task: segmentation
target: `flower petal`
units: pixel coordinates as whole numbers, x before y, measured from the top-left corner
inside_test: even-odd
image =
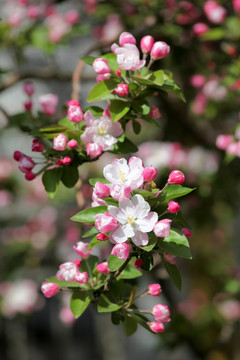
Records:
[[[109,237],[109,240],[114,243],[122,243],[126,241],[127,241],[128,238],[124,232],[122,228],[122,227],[118,226],[120,227],[118,227],[114,230],[111,233]]]
[[[147,216],[143,218],[137,219],[136,221],[137,229],[140,231],[144,232],[148,232],[152,231],[154,226],[158,220],[158,214],[155,212],[149,212]]]
[[[142,218],[148,215],[148,214],[150,210],[151,209],[149,204],[144,199],[141,195],[137,194],[133,196],[131,200],[133,205],[135,209],[136,218]]]
[[[138,246],[143,246],[147,245],[149,241],[148,236],[147,234],[140,231],[137,231],[133,237],[132,238],[133,243]]]
[[[108,211],[119,223],[124,224],[126,223],[126,218],[124,214],[115,206],[109,205],[108,207]]]

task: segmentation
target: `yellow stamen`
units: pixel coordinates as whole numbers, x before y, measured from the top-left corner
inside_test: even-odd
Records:
[[[134,225],[135,223],[135,219],[133,217],[129,216],[127,217],[127,221],[130,225]]]
[[[103,135],[106,131],[106,129],[107,129],[105,125],[101,125],[98,129],[98,133],[99,135]]]
[[[122,171],[119,172],[119,177],[122,182],[124,182],[126,178],[126,174]]]

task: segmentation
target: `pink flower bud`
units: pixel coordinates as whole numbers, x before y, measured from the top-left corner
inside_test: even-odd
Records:
[[[173,170],[169,175],[168,182],[170,184],[181,184],[185,181],[185,177],[183,173],[181,171],[177,170]]]
[[[35,179],[36,177],[36,176],[33,172],[29,171],[30,172],[25,173],[25,178],[27,181],[31,181]]]
[[[116,76],[119,76],[120,78],[121,74],[121,70],[119,69],[115,71]]]
[[[49,298],[55,296],[59,291],[60,290],[59,285],[55,284],[56,283],[47,282],[43,282],[41,288],[41,290],[45,297]]]
[[[25,83],[24,81],[23,88],[24,92],[29,96],[32,96],[33,95],[35,90],[33,85],[32,82],[28,81],[26,81]]]
[[[75,123],[78,123],[82,121],[84,116],[81,107],[77,105],[70,105],[68,111],[67,116],[69,121],[71,121]]]
[[[44,150],[44,146],[36,139],[35,138],[32,142],[32,151],[35,152],[42,152]]]
[[[184,235],[188,238],[192,237],[192,232],[187,228],[182,228],[181,231]]]
[[[136,41],[135,37],[130,33],[128,32],[125,32],[121,33],[121,34],[119,38],[119,43],[122,48],[124,44],[131,44],[136,45]]]
[[[75,275],[75,281],[82,284],[86,284],[88,281],[88,276],[87,272],[82,272],[84,273],[78,272]]]
[[[100,233],[96,235],[97,240],[100,241],[104,241],[109,237],[107,235],[103,233]]]
[[[160,322],[149,322],[147,323],[151,330],[155,333],[160,333],[164,332],[164,324]]]
[[[68,24],[75,25],[79,20],[79,15],[77,11],[75,10],[69,10],[66,14],[65,12],[64,18]]]
[[[23,156],[22,152],[18,151],[15,151],[13,155],[13,158],[17,161],[19,161],[24,155]]]
[[[139,258],[139,259],[136,260],[134,265],[136,269],[137,267],[137,269],[140,268],[143,264],[143,260]]]
[[[196,74],[192,76],[190,80],[191,81],[191,85],[196,88],[201,88],[204,84],[206,80],[206,79],[203,75],[199,74]]]
[[[117,53],[115,52],[117,48],[118,50],[119,46],[115,43],[111,45],[111,51],[115,54]]]
[[[72,262],[67,262],[65,263],[64,263],[59,266],[59,270],[56,275],[56,278],[60,281],[65,281],[72,282],[75,280],[75,276],[79,271],[79,270],[76,264]]]
[[[181,209],[180,205],[178,205],[180,204],[174,201],[170,201],[168,205],[168,206],[167,210],[171,213],[176,213],[180,211]]]
[[[210,0],[204,3],[204,11],[209,21],[215,24],[219,24],[223,22],[225,20],[226,14],[227,13],[225,8],[221,6],[214,0]]]
[[[62,160],[62,164],[65,165],[70,165],[72,161],[71,157],[67,156],[65,156]]]
[[[107,74],[97,75],[96,80],[98,83],[102,81],[104,81],[110,79],[111,75],[110,73],[105,73]]]
[[[196,23],[193,27],[193,33],[196,35],[201,35],[206,33],[209,29],[209,27],[204,23]]]
[[[128,244],[124,243],[119,243],[114,246],[111,252],[112,255],[116,256],[120,259],[122,259],[124,260],[128,258],[130,250],[130,246]]]
[[[110,190],[109,186],[106,185],[100,182],[96,182],[94,189],[94,191],[95,195],[99,198],[106,198],[110,196]]]
[[[25,111],[31,111],[32,109],[33,104],[31,100],[24,102],[24,107]]]
[[[162,290],[160,284],[156,283],[154,284],[150,284],[148,287],[148,294],[152,296],[159,296],[161,294]]]
[[[27,10],[27,14],[30,19],[37,19],[40,15],[40,8],[38,6],[32,5],[30,6],[28,6]]]
[[[101,75],[106,74],[111,72],[111,70],[106,59],[102,58],[96,58],[93,63],[93,67],[95,71],[98,75]]]
[[[174,265],[175,263],[176,265],[175,257],[176,259],[176,256],[168,253],[166,252],[164,252],[163,255],[165,261],[169,263]]]
[[[170,313],[168,305],[158,304],[154,306],[152,310],[152,313],[156,321],[163,322],[170,322],[170,317],[169,319]]]
[[[109,270],[107,261],[104,262],[99,264],[98,264],[96,268],[98,272],[99,271],[101,273],[106,275],[110,273],[110,270]]]
[[[60,133],[57,137],[54,137],[53,142],[54,145],[53,148],[58,151],[64,151],[66,149],[67,141],[67,136],[63,135],[65,134]]]
[[[155,60],[164,58],[165,57],[169,54],[170,50],[170,46],[166,44],[166,43],[162,41],[157,41],[159,42],[155,42],[151,50],[151,58]]]
[[[77,265],[79,268],[81,265],[82,261],[79,259],[77,259],[72,262]]]
[[[118,93],[116,94],[122,97],[127,96],[129,93],[129,86],[126,84],[124,84],[120,83],[122,84],[118,84],[114,91],[116,92],[114,93]]]
[[[224,150],[226,150],[229,145],[233,142],[233,136],[229,135],[219,135],[216,140],[216,145],[219,149]]]
[[[73,248],[76,253],[83,258],[86,259],[89,257],[92,251],[92,249],[88,250],[87,249],[89,245],[89,243],[85,243],[80,241],[81,242],[77,242],[76,247],[74,244]]]
[[[170,225],[172,220],[168,219],[165,219],[158,221],[155,225],[153,229],[154,234],[158,237],[165,237],[169,235],[170,233]]]
[[[106,108],[106,110],[105,108],[102,115],[105,116],[109,117],[111,120],[110,106],[109,104]]]
[[[74,149],[78,147],[78,142],[75,140],[73,139],[67,142],[67,146],[71,149]]]
[[[24,156],[20,158],[19,163],[19,168],[21,172],[26,173],[31,171],[35,164],[31,158],[30,157],[26,157]]]
[[[58,96],[54,94],[46,94],[39,97],[39,103],[41,107],[43,112],[48,115],[54,115],[56,112],[56,110],[58,102]]]
[[[152,166],[144,168],[142,175],[143,175],[144,181],[151,181],[155,179],[157,177],[158,171],[155,167]]]
[[[149,114],[151,118],[156,119],[160,118],[162,115],[158,107],[156,106],[152,106],[150,110],[150,113]]]
[[[79,101],[75,100],[71,100],[69,101],[68,101],[67,105],[68,107],[73,106],[80,106],[80,105]]]
[[[232,0],[233,7],[235,12],[239,13],[240,11],[240,0]]]
[[[90,158],[95,158],[101,155],[102,153],[102,148],[99,144],[95,143],[88,143],[86,148],[87,154]]]
[[[95,225],[99,232],[100,231],[102,233],[106,233],[113,230],[118,226],[117,221],[116,219],[111,216],[108,212],[103,213],[105,214],[99,214],[96,216]]]
[[[150,52],[153,46],[154,42],[154,38],[152,36],[148,35],[146,36],[145,36],[141,39],[140,46],[143,53],[146,54]]]
[[[111,195],[112,198],[118,201],[122,200],[123,199],[129,198],[130,196],[131,191],[131,187],[130,186],[126,187],[125,188],[117,184],[116,184],[112,186],[110,191]]]

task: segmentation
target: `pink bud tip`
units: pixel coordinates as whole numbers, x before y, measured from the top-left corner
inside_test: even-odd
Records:
[[[109,237],[107,235],[103,233],[98,233],[100,234],[96,234],[98,235],[96,236],[98,241],[104,241]]]
[[[114,91],[115,91],[116,94],[122,97],[127,96],[129,93],[129,86],[126,84],[118,84]]]
[[[44,282],[41,287],[41,290],[45,297],[49,298],[52,297],[58,293],[60,289],[58,285],[54,283],[46,282]]]
[[[23,84],[23,89],[25,93],[29,96],[32,96],[33,95],[35,90],[34,91],[34,87],[32,83],[33,82],[27,81]]]
[[[151,330],[155,333],[160,333],[164,332],[164,327],[163,323],[159,322],[149,322],[147,323]]]
[[[144,181],[151,181],[153,180],[157,177],[158,171],[155,167],[151,166],[150,167],[146,167],[143,171],[142,176],[143,174]]]
[[[181,171],[177,170],[173,170],[169,175],[168,182],[170,184],[181,184],[185,181],[185,177],[183,173]]]
[[[188,238],[192,237],[192,232],[187,228],[182,228],[182,230],[181,230],[184,235]]]
[[[130,246],[128,244],[124,243],[119,243],[114,246],[111,252],[112,255],[116,256],[120,259],[122,259],[124,260],[128,258],[130,250]]]
[[[66,165],[70,165],[72,161],[71,157],[67,156],[65,156],[62,161],[63,164]]]
[[[99,144],[95,143],[88,143],[86,148],[87,154],[90,158],[95,158],[101,155],[102,153],[102,148]]]
[[[151,118],[155,119],[159,119],[162,115],[158,107],[156,106],[152,106],[150,110],[150,113],[149,114]]]
[[[74,149],[78,147],[78,142],[74,139],[71,140],[67,142],[67,146],[72,149]]]
[[[154,284],[150,284],[148,288],[148,294],[152,296],[159,296],[161,294],[162,290],[160,284],[156,283]]]
[[[17,161],[19,161],[23,156],[22,152],[18,151],[15,151],[13,155],[13,158]]]
[[[84,273],[78,272],[75,275],[75,281],[82,284],[86,284],[88,281],[88,276],[87,272],[82,272]]]
[[[32,109],[33,104],[32,101],[26,101],[24,104],[24,109],[27,111],[31,111]]]
[[[35,179],[36,177],[34,173],[30,171],[30,172],[25,173],[25,179],[29,181],[31,181]]]
[[[111,70],[106,59],[102,58],[96,58],[93,63],[93,67],[95,71],[98,75],[103,75],[111,72]]]
[[[118,70],[117,69],[115,73],[117,76],[121,76],[121,70],[119,69]]]
[[[44,150],[44,146],[36,139],[35,138],[32,142],[32,151],[35,152],[42,152]]]
[[[97,265],[96,270],[105,275],[109,274],[110,272],[110,270],[109,270],[107,261],[104,262]]]
[[[174,201],[170,201],[168,205],[168,206],[167,210],[171,213],[176,213],[180,211],[181,209],[180,205],[178,205],[180,204]]]
[[[79,268],[81,265],[81,260],[79,259],[77,259],[73,261]]]
[[[157,41],[159,42],[155,42],[151,50],[151,58],[154,60],[161,59],[165,57],[169,54],[170,50],[170,46],[166,44],[166,43],[162,41]]]
[[[136,41],[135,37],[130,33],[128,32],[125,32],[121,33],[121,34],[119,38],[119,43],[122,48],[124,45],[125,44],[131,44],[136,45]]]
[[[139,258],[139,259],[136,260],[134,266],[135,264],[135,268],[140,268],[143,264],[143,260]]]
[[[154,38],[152,36],[148,35],[146,36],[145,36],[141,39],[140,46],[143,53],[146,54],[150,52],[153,46],[154,42]]]

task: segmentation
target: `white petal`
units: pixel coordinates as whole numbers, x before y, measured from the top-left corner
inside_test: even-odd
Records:
[[[136,220],[137,229],[140,231],[144,232],[148,232],[152,231],[154,226],[158,220],[158,214],[155,212],[149,212],[147,216],[143,218],[140,218]]]
[[[89,109],[84,115],[84,120],[87,126],[88,127],[92,126],[93,122],[94,122],[95,118],[91,111]]]
[[[128,238],[133,237],[135,233],[133,226],[128,223],[127,223],[123,225],[122,224],[122,229],[125,234],[127,237]]]
[[[122,243],[126,241],[127,241],[128,238],[124,232],[122,228],[122,227],[118,226],[120,227],[118,227],[114,230],[111,233],[109,238],[112,243],[112,239],[115,243]]]
[[[144,246],[148,244],[149,238],[148,240],[148,236],[147,234],[140,231],[137,231],[133,237],[132,238],[133,243],[138,246]]]
[[[149,204],[144,199],[141,195],[137,194],[138,195],[134,195],[131,200],[135,208],[136,219],[137,218],[142,218],[148,215],[148,214],[150,210],[151,209]]]
[[[120,209],[127,218],[129,216],[134,218],[134,220],[137,216],[136,215],[136,211],[134,206],[131,200],[129,199],[123,199],[119,201],[119,207]]]
[[[126,219],[125,215],[116,207],[111,205],[109,206],[108,207],[108,211],[118,222],[122,224],[126,223]]]

